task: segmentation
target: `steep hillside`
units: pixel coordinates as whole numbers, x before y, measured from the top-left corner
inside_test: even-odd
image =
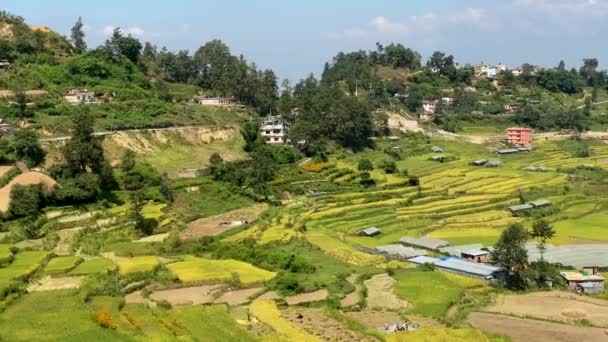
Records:
[[[0,48],[0,59],[6,59],[13,62],[22,59],[28,60],[45,59],[61,59],[69,56],[73,54],[73,48],[67,40],[47,27],[41,26],[30,26],[25,23],[23,18],[0,11]]]

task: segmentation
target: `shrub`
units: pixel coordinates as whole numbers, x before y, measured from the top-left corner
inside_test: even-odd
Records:
[[[382,161],[379,165],[379,168],[383,169],[387,174],[393,174],[398,172],[398,170],[395,162],[390,160],[384,160],[386,161]]]
[[[158,307],[163,309],[168,310],[172,309],[172,307],[171,303],[166,300],[160,300],[162,301],[158,301],[157,304]]]
[[[11,189],[10,197],[11,199],[9,211],[16,217],[34,217],[38,215],[42,206],[42,191],[40,185],[30,185],[26,186],[17,184]]]
[[[276,278],[275,286],[277,291],[284,295],[296,294],[302,292],[304,289],[296,277],[296,276],[291,273],[287,272],[280,272]]]
[[[411,176],[408,180],[408,185],[411,186],[419,186],[420,184],[419,177],[415,176]]]
[[[95,314],[95,320],[98,325],[104,328],[106,328],[115,329],[116,327],[114,324],[111,316],[107,311],[103,310],[98,310]]]
[[[366,159],[361,159],[358,164],[358,170],[362,172],[368,172],[373,171],[374,168],[373,165],[370,160]]]
[[[314,173],[320,172],[327,168],[327,165],[324,163],[311,162],[313,161],[306,163],[303,165],[303,169],[309,172],[316,172]]]
[[[435,271],[436,269],[436,265],[432,263],[425,263],[417,266],[417,268],[423,271]]]

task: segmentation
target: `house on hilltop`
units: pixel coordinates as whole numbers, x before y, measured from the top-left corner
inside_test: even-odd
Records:
[[[79,89],[81,88],[75,88],[66,92],[63,96],[65,100],[72,104],[88,104],[93,103],[95,98],[95,94],[93,91],[89,91],[85,88]]]
[[[265,143],[270,144],[284,144],[289,143],[287,136],[290,127],[289,123],[285,120],[277,116],[270,116],[264,120],[260,128],[260,134],[265,142]]]
[[[211,97],[197,96],[199,97],[195,97],[196,102],[201,105],[206,106],[233,106],[238,104],[235,98],[233,97]]]

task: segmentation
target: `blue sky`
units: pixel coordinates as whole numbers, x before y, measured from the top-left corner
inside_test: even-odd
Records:
[[[303,1],[253,0],[194,1],[190,0],[157,1],[131,0],[78,1],[70,0],[0,0],[0,8],[24,17],[32,25],[48,26],[61,34],[67,34],[79,15],[87,26],[87,40],[90,48],[101,44],[112,27],[119,27],[144,41],[150,41],[159,46],[193,51],[206,41],[216,38],[224,40],[236,54],[241,53],[261,67],[274,69],[281,78],[299,79],[311,72],[319,73],[323,64],[338,52],[374,48],[377,41],[384,43],[398,42],[420,51],[425,58],[433,51],[440,50],[453,54],[461,64],[484,62],[517,65],[526,62],[542,65],[555,65],[563,58],[569,67],[579,66],[582,58],[597,57],[603,66],[608,59],[607,39],[608,33],[608,0],[365,0],[307,0]]]

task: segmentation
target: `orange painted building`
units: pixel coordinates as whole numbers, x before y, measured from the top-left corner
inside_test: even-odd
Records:
[[[531,141],[531,128],[513,127],[511,128],[507,128],[506,135],[507,133],[507,143],[515,145],[529,145]]]

